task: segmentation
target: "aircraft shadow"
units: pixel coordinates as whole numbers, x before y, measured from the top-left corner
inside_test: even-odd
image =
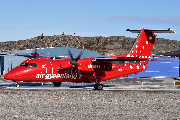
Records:
[[[81,84],[79,85],[71,85],[70,88],[94,88],[94,84]],[[104,85],[103,83],[103,87],[112,87],[116,85]]]
[[[40,83],[20,83],[20,86],[23,87],[42,87],[44,86]],[[0,87],[16,87],[15,84],[17,83],[0,83]],[[46,87],[50,85],[52,86],[52,84],[44,84],[45,87],[46,85]]]
[[[85,84],[81,83],[83,84],[63,84],[59,87],[72,88],[76,88],[89,89],[94,89],[94,84]],[[58,87],[54,87],[54,85],[50,83],[48,84],[49,83],[44,83],[43,85],[40,83],[29,83],[23,82],[25,83],[20,83],[20,87],[24,88],[27,87],[51,87],[58,88]],[[16,87],[15,84],[16,83],[0,83],[0,87]],[[112,87],[116,85],[114,85],[102,85],[105,87]]]

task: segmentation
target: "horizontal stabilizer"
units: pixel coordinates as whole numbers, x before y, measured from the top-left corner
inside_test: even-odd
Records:
[[[147,32],[160,33],[175,33],[175,31],[169,28],[168,30],[150,30],[146,29],[143,31]],[[133,33],[140,33],[142,31],[140,30],[134,30],[128,29],[125,31],[129,31]]]

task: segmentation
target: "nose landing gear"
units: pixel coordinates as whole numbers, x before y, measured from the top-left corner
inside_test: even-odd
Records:
[[[20,87],[20,83],[18,82],[16,82],[15,86],[19,88]]]

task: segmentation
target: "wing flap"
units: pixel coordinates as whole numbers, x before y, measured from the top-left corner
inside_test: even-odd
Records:
[[[91,61],[95,61],[100,62],[111,61],[147,61],[147,59],[140,59],[137,57],[119,57],[115,58],[96,58]]]

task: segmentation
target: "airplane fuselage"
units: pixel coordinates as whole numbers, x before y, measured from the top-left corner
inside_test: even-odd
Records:
[[[10,77],[12,81],[21,82],[19,81],[34,82],[95,82],[94,77],[95,77],[100,81],[104,81],[115,78],[124,76],[128,74],[134,74],[143,71],[148,68],[147,67],[147,66],[136,64],[138,63],[133,63],[119,64],[121,65],[110,63],[112,62],[92,62],[94,58],[88,58],[84,59],[79,59],[78,64],[78,70],[80,70],[80,73],[72,67],[73,68],[69,69],[71,59],[67,59],[61,60],[62,59],[57,60],[51,59],[30,59],[26,60],[19,66],[18,66],[12,70],[7,74],[6,73],[5,79],[7,79],[7,81]]]

